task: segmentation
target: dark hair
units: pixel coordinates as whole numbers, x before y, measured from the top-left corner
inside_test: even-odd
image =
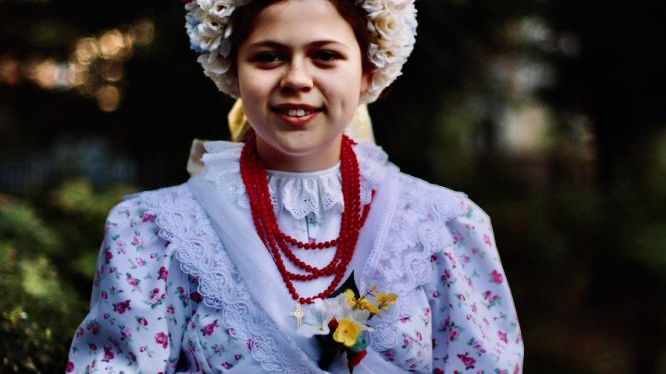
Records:
[[[231,47],[231,73],[236,75],[236,68],[238,48],[246,40],[253,28],[257,17],[263,9],[273,4],[288,0],[253,0],[247,5],[237,8],[233,13],[231,17],[231,23],[233,26],[233,31],[230,37]],[[362,8],[354,4],[354,0],[327,0],[333,4],[340,15],[351,27],[353,31],[360,48],[362,61],[362,67],[364,72],[373,71],[375,67],[370,60],[367,53],[370,41],[370,34],[367,28],[367,12]]]

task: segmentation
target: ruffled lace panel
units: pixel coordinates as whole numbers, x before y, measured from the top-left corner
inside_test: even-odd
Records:
[[[202,209],[193,197],[186,185],[144,193],[139,195],[156,217],[156,223],[159,228],[159,236],[163,238],[176,253],[176,259],[180,262],[182,271],[198,279],[198,292],[202,295],[204,304],[209,307],[219,310],[224,327],[234,332],[234,337],[241,339],[251,345],[252,356],[268,371],[277,371],[294,374],[303,374],[310,373],[307,357],[298,354],[299,350],[281,348],[285,343],[286,337],[280,333],[268,315],[252,301],[248,290]]]
[[[293,218],[298,219],[311,215],[320,223],[324,220],[327,213],[332,211],[336,213],[342,212],[344,208],[344,202],[341,185],[341,175],[338,166],[326,170],[310,173],[295,173],[276,171],[268,171],[269,178],[268,183],[269,190],[275,211],[279,215],[282,209],[287,210]],[[205,178],[217,184],[220,191],[224,191],[224,195],[236,202],[240,206],[247,209],[249,205],[247,194],[240,173],[239,159],[243,144],[223,141],[205,142],[206,153],[202,156],[202,160],[206,166]],[[365,143],[358,143],[354,148],[358,159],[361,176],[361,204],[367,204],[371,201],[373,188],[384,178],[387,155],[379,147]]]
[[[465,194],[428,184],[416,178],[401,174],[401,190],[393,218],[389,221],[383,222],[378,235],[389,238],[382,247],[374,250],[369,257],[363,272],[361,289],[365,289],[371,285],[379,284],[398,295],[396,306],[383,315],[382,320],[370,321],[375,323],[371,341],[372,348],[378,351],[389,350],[402,342],[398,321],[407,319],[415,314],[414,306],[424,304],[417,299],[422,297],[422,292],[417,292],[419,287],[427,283],[433,275],[430,259],[433,254],[442,251],[453,244],[453,239],[445,223],[469,210]]]

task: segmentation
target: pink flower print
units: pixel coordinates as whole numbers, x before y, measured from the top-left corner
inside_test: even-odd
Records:
[[[190,295],[190,300],[194,301],[194,302],[198,303],[202,301],[202,296],[197,292],[192,292]]]
[[[418,340],[418,341],[422,342],[423,338],[422,340],[422,334],[420,332],[416,332],[416,336]]]
[[[166,309],[167,314],[172,315],[176,314],[175,313],[175,309],[173,305],[168,305]]]
[[[113,359],[115,357],[110,347],[106,346],[103,347],[104,351],[104,360],[102,361],[109,361]]]
[[[136,259],[135,259],[138,266],[144,266],[146,265],[146,261],[141,257],[136,257]]]
[[[213,322],[207,325],[203,328],[201,330],[204,336],[209,336],[213,334],[216,327],[218,327],[218,320],[214,320]]]
[[[141,281],[133,277],[132,276],[130,273],[126,273],[126,279],[128,284],[133,287],[136,288],[140,282]]]
[[[449,337],[449,341],[452,342],[456,340],[460,333],[458,329],[454,328],[450,330]]]
[[[514,370],[513,374],[520,374],[520,367],[517,363],[514,368]]]
[[[456,295],[458,299],[462,302],[464,302],[466,299],[464,295],[462,294],[458,294]]]
[[[438,291],[434,291],[432,294],[432,298],[436,299],[436,298],[440,297],[438,296],[440,295]]]
[[[433,373],[434,374],[444,374],[444,371],[442,369],[438,368],[434,368]]]
[[[466,228],[470,231],[474,231],[475,230],[475,226],[471,224],[466,224]]]
[[[409,346],[411,342],[410,341],[407,337],[403,337],[403,343],[402,348],[408,347]]]
[[[137,323],[141,326],[146,327],[148,324],[148,322],[146,318],[142,317],[137,317]]]
[[[476,303],[473,303],[471,306],[471,308],[472,312],[476,314],[478,312]]]
[[[490,308],[496,304],[499,300],[500,299],[498,295],[493,295],[491,291],[489,290],[487,290],[484,294],[484,300],[488,303],[487,307]]]
[[[103,315],[103,319],[107,320],[108,319],[110,318],[110,314],[108,313],[104,313]]]
[[[120,332],[121,340],[130,339],[132,335],[131,334],[131,333],[127,328],[123,327],[120,330]]]
[[[477,254],[478,252],[478,248],[475,247],[471,248],[472,255],[473,254]]]
[[[143,240],[140,236],[136,235],[137,236],[134,236],[132,241],[131,244],[135,246],[139,246],[139,245],[143,244]]]
[[[90,343],[88,346],[90,350],[95,351],[97,350],[97,346],[93,343]]]
[[[467,351],[464,355],[462,354],[458,354],[457,356],[462,362],[465,366],[465,370],[473,369],[477,361],[473,358],[468,356],[468,355]]]
[[[411,317],[403,317],[399,319],[400,322],[404,324],[404,323],[408,323],[409,322]]]
[[[158,273],[158,279],[167,281],[168,271],[164,266],[161,266]]]
[[[224,369],[229,369],[233,368],[233,365],[230,363],[225,361],[222,365]]]
[[[506,344],[508,344],[507,334],[506,332],[498,331],[498,336],[500,340]]]
[[[448,283],[450,281],[451,277],[451,275],[448,270],[445,270],[441,277],[441,280],[446,282]]]
[[[124,314],[126,311],[127,310],[131,310],[130,303],[131,300],[124,300],[126,301],[119,302],[115,304],[113,304],[114,311],[115,311],[120,314]]]
[[[437,262],[438,258],[439,257],[435,254],[433,254],[432,256],[431,254],[430,262],[432,263]]]
[[[113,256],[112,252],[111,252],[109,247],[106,247],[104,250],[105,262],[108,264],[113,257]]]
[[[496,369],[496,374],[508,374],[508,370],[504,370],[504,369],[502,370]]]
[[[503,274],[497,271],[498,270],[493,270],[491,274],[491,282],[496,284],[500,284],[503,283],[504,279]]]
[[[168,346],[168,337],[165,333],[161,332],[155,335],[155,342],[158,344],[162,345],[162,346],[165,350]]]
[[[159,288],[154,288],[151,293],[150,295],[150,299],[151,303],[152,303],[156,302],[160,300],[159,292],[160,292]]]
[[[234,357],[235,360],[237,361],[241,359],[242,357],[242,355],[240,354],[236,354]]]
[[[454,244],[458,244],[457,243],[462,241],[463,240],[463,236],[462,235],[458,233],[454,233],[453,236]]]
[[[139,352],[142,353],[146,351],[147,349],[147,347],[145,346],[140,346],[139,348]]]
[[[133,352],[129,352],[129,356],[131,361],[136,362],[137,360],[136,356]]]
[[[98,323],[94,321],[91,321],[86,327],[87,330],[92,331],[90,332],[94,335],[97,335],[99,331],[100,328]]]
[[[466,255],[462,255],[461,257],[461,261],[464,263],[468,263],[469,261],[469,257]]]
[[[74,371],[75,367],[74,363],[70,361],[68,361],[66,367],[66,372],[69,373]]]
[[[156,215],[146,212],[143,215],[142,220],[144,223],[147,222],[154,222],[156,217]]]
[[[490,237],[486,234],[484,234],[483,237],[483,241],[487,246],[492,247],[491,240],[490,242]]]
[[[108,298],[108,293],[106,291],[102,291],[100,295],[102,299],[107,300]]]
[[[76,337],[80,337],[84,335],[85,334],[85,330],[82,328],[80,328],[77,330]]]

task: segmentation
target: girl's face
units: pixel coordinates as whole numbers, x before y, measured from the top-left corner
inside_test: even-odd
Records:
[[[338,162],[341,136],[359,104],[360,94],[367,88],[370,74],[362,71],[361,51],[351,27],[328,0],[287,0],[270,5],[262,10],[256,18],[254,27],[238,50],[237,65],[240,92],[247,118],[256,133],[259,156],[270,169],[297,171],[314,171],[334,166]]]

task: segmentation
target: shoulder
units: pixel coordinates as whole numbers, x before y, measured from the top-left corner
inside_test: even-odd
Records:
[[[173,216],[182,213],[196,211],[197,204],[186,184],[153,190],[140,192],[126,196],[110,210],[104,225],[106,241],[126,243],[128,240],[134,244],[147,244],[149,238],[152,243],[159,239],[164,224],[173,221]],[[145,246],[138,245],[136,250],[142,250]]]
[[[432,219],[435,219],[443,223],[447,223],[453,220],[464,220],[473,217],[481,219],[489,220],[486,212],[470,199],[466,193],[458,191],[445,187],[433,184],[419,178],[403,173],[399,173],[398,177],[400,186],[399,205],[406,209],[417,210],[421,212]]]

